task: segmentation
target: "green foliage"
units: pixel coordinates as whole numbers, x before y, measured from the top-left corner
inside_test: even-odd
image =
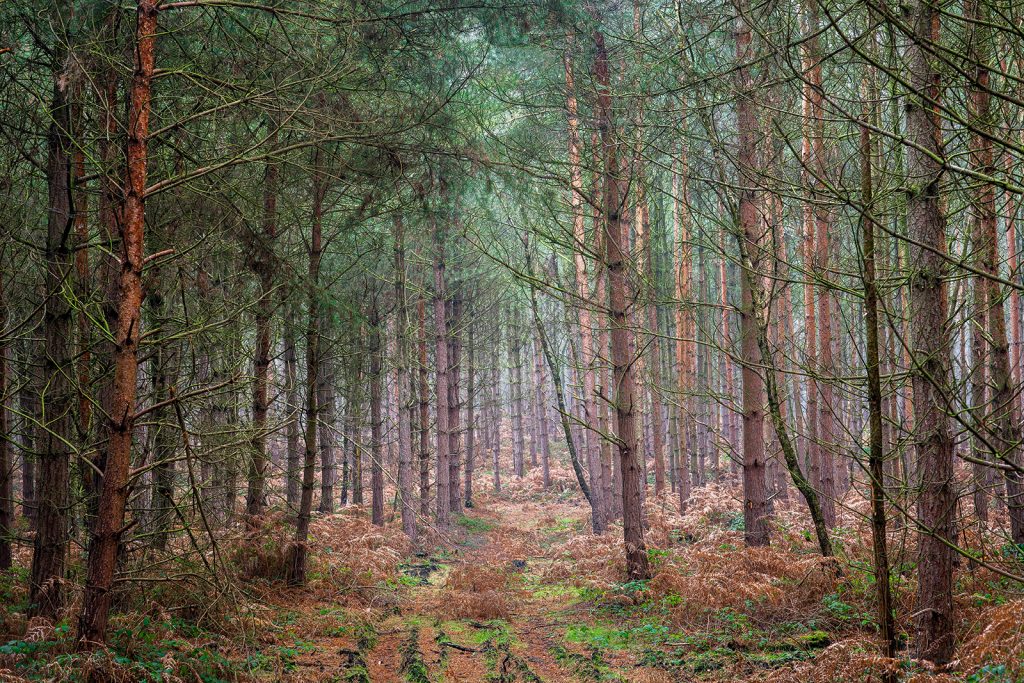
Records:
[[[1015,677],[1007,671],[1007,664],[991,664],[981,667],[978,671],[971,674],[965,679],[967,683],[1024,683],[1024,678]]]
[[[248,662],[233,662],[224,655],[204,644],[197,646],[179,637],[161,637],[174,624],[170,621],[154,623],[148,617],[143,619],[138,630],[118,629],[111,634],[110,650],[96,653],[80,653],[75,651],[73,635],[68,624],[57,625],[53,638],[44,640],[12,640],[0,646],[0,654],[8,657],[16,671],[29,680],[52,680],[53,666],[73,671],[96,666],[105,670],[115,670],[120,679],[155,683],[178,677],[184,672],[204,683],[225,683],[236,678],[235,673],[239,667],[248,668]],[[195,627],[185,628],[183,623],[181,628],[199,634]]]
[[[740,532],[745,530],[745,520],[742,512],[737,512],[730,518],[726,526],[727,530]]]
[[[470,533],[483,534],[488,532],[494,529],[494,524],[487,520],[479,517],[466,515],[460,515],[456,517],[456,523]]]

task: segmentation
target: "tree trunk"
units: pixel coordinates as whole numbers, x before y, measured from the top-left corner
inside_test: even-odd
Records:
[[[144,253],[145,197],[147,176],[148,132],[157,27],[158,7],[154,0],[138,0],[135,56],[131,87],[128,128],[126,195],[120,229],[122,249],[117,301],[118,318],[114,336],[114,376],[104,474],[88,558],[85,590],[78,637],[79,647],[91,647],[105,642],[118,546],[124,529],[125,508],[129,490],[129,474],[136,399],[137,362],[142,294],[142,273]]]
[[[603,206],[606,234],[604,255],[609,281],[609,310],[611,333],[611,356],[614,392],[612,397],[617,417],[616,436],[621,475],[623,522],[627,574],[630,580],[645,580],[650,574],[644,536],[641,481],[642,466],[637,457],[637,438],[635,420],[634,360],[631,356],[632,334],[628,324],[628,302],[631,297],[626,272],[626,263],[628,259],[628,237],[625,233],[622,213],[626,199],[620,174],[616,136],[613,126],[608,58],[603,33],[594,31],[595,53],[594,74],[598,89],[598,120],[603,156],[604,189]]]
[[[174,456],[180,439],[171,418],[173,411],[172,406],[166,406],[151,413],[152,427],[155,431],[154,438],[152,474],[153,485],[152,496],[152,518],[153,547],[159,550],[165,550],[169,531],[174,514],[174,501],[173,496],[175,467]],[[159,402],[169,400],[177,373],[177,365],[175,341],[161,341],[153,353],[152,362],[153,400]],[[147,297],[151,312],[151,322],[154,329],[165,329],[170,322],[165,313],[164,289],[159,271],[152,276],[153,286]]]
[[[753,56],[751,31],[746,19],[747,8],[745,0],[737,0],[736,50],[737,120],[739,136],[737,155],[739,182],[739,221],[737,239],[748,256],[741,275],[741,344],[743,392],[743,474],[745,541],[748,546],[765,546],[770,544],[768,523],[769,509],[765,478],[764,429],[764,384],[756,367],[760,362],[757,333],[757,311],[754,306],[754,289],[758,287],[762,257],[760,223],[755,185],[757,181],[756,151],[757,116],[752,99],[754,93],[749,64]]]
[[[449,346],[449,422],[448,426],[450,439],[449,454],[449,500],[450,510],[457,513],[461,512],[462,506],[460,472],[461,468],[461,385],[462,345],[460,329],[462,322],[462,302],[461,293],[456,292],[451,300],[451,316],[448,322]]]
[[[863,275],[866,346],[866,360],[869,418],[869,474],[871,478],[871,494],[873,557],[879,631],[883,643],[882,654],[888,658],[896,658],[895,628],[892,603],[886,527],[884,472],[883,404],[880,371],[880,354],[878,309],[879,299],[876,281],[873,206],[873,154],[870,130],[866,124],[860,127],[861,194],[862,270]],[[871,84],[872,74],[866,77],[865,102],[874,102],[877,94]],[[864,114],[865,121],[873,122],[872,105],[866,103]],[[895,674],[885,674],[885,683],[895,683]]]
[[[430,420],[429,409],[428,360],[426,324],[426,299],[421,296],[418,301],[417,309],[419,334],[418,339],[418,374],[419,418],[419,450],[418,454],[419,466],[419,491],[420,515],[425,518],[429,515],[430,482],[429,477],[429,424]]]
[[[12,567],[11,534],[13,519],[13,487],[12,474],[13,468],[10,445],[14,441],[8,410],[8,343],[6,335],[0,339],[0,571],[8,570]],[[10,323],[10,309],[6,296],[5,285],[6,265],[0,261],[0,329],[7,330]]]
[[[678,166],[672,168],[672,202],[671,209],[673,236],[678,255],[675,261],[674,278],[676,304],[675,311],[676,339],[674,345],[676,369],[678,376],[679,404],[676,413],[679,446],[676,461],[676,480],[679,512],[684,512],[691,493],[691,478],[688,469],[687,448],[694,444],[688,444],[689,424],[693,419],[691,394],[693,381],[696,374],[693,370],[693,338],[695,329],[691,304],[691,259],[688,178],[689,168],[686,141],[681,143]],[[681,123],[685,126],[686,118],[684,110]]]
[[[736,445],[734,421],[735,390],[734,386],[733,349],[730,314],[731,310],[728,293],[728,272],[725,245],[725,229],[721,231],[721,257],[719,267],[719,277],[721,320],[721,346],[728,351],[721,354],[720,372],[723,389],[724,398],[720,412],[720,430],[729,463],[730,476],[735,477],[738,455]]]
[[[286,431],[287,452],[286,459],[286,497],[288,508],[294,511],[299,503],[301,482],[300,429],[299,411],[301,410],[299,394],[298,369],[295,328],[295,305],[289,305],[284,326],[284,360],[286,383],[286,400],[288,412]]]
[[[466,445],[465,479],[463,497],[467,508],[473,507],[472,494],[472,480],[474,471],[476,443],[476,432],[475,395],[476,389],[475,378],[476,374],[475,361],[475,319],[471,314],[468,326],[467,390],[466,429],[467,436]]]
[[[448,333],[446,317],[445,260],[444,248],[445,236],[440,221],[436,220],[433,227],[434,247],[434,288],[436,395],[436,443],[437,453],[435,486],[436,490],[435,502],[437,526],[443,530],[448,527],[450,518],[449,481],[450,466],[449,461],[450,436],[449,431],[449,378],[448,355]]]
[[[400,510],[403,530],[414,544],[417,540],[416,511],[414,505],[413,482],[413,458],[412,429],[413,405],[412,376],[410,365],[409,316],[406,281],[404,225],[401,214],[395,213],[393,221],[397,351],[396,373],[398,416],[398,490]]]
[[[525,473],[525,446],[523,428],[521,333],[519,325],[514,313],[510,311],[513,317],[508,327],[509,369],[510,398],[512,414],[511,421],[513,454],[513,471],[515,476],[521,479]]]
[[[318,511],[325,514],[334,513],[335,486],[337,478],[337,440],[334,433],[337,417],[337,400],[334,379],[334,365],[325,351],[323,339],[327,325],[327,317],[322,311],[319,325],[320,345],[318,349],[318,360],[320,367],[317,372],[318,390],[317,404],[318,414],[318,442],[321,471],[321,495]],[[352,420],[353,408],[348,406],[348,419]],[[353,389],[353,397],[357,391]]]
[[[306,424],[304,444],[302,482],[294,539],[288,550],[286,570],[286,582],[292,586],[302,585],[306,583],[307,544],[312,508],[316,461],[319,411],[318,398],[320,384],[318,374],[321,370],[320,341],[321,314],[320,307],[319,277],[322,254],[322,212],[325,184],[320,168],[320,150],[317,146],[313,152],[313,170],[312,187],[313,203],[307,279],[307,310],[306,399]]]
[[[907,202],[908,231],[911,241],[907,265],[910,287],[909,326],[913,363],[910,367],[913,387],[914,428],[913,437],[917,452],[918,510],[921,527],[918,558],[917,653],[920,658],[942,664],[951,660],[954,648],[952,584],[955,501],[953,470],[953,445],[944,393],[949,389],[951,344],[947,316],[948,299],[945,278],[946,220],[940,202],[943,167],[942,129],[938,108],[941,78],[935,67],[930,46],[939,43],[940,12],[932,0],[915,0],[906,16],[914,31],[907,52],[910,89],[905,101],[907,134],[908,193]]]
[[[570,200],[573,224],[573,258],[575,277],[576,293],[579,297],[579,330],[582,358],[583,396],[584,422],[590,430],[581,445],[586,449],[585,459],[587,467],[591,497],[592,529],[595,534],[603,533],[607,526],[605,493],[602,481],[600,438],[591,428],[599,421],[597,409],[595,367],[596,358],[590,307],[591,303],[585,255],[586,247],[585,223],[583,209],[584,202],[579,129],[578,104],[576,99],[572,55],[573,37],[570,33],[569,44],[564,54],[570,173]]]
[[[69,486],[70,444],[73,438],[72,414],[73,396],[69,378],[72,374],[71,343],[71,309],[63,292],[72,268],[71,240],[75,211],[72,195],[71,178],[72,172],[71,107],[67,74],[62,71],[54,73],[53,97],[50,111],[51,121],[47,142],[48,219],[45,256],[43,328],[44,335],[43,374],[44,384],[40,386],[42,410],[39,423],[37,516],[29,587],[30,614],[56,619],[63,608],[64,600],[63,590],[69,531]],[[59,48],[54,59],[67,57],[65,49]]]
[[[382,367],[383,363],[383,347],[380,330],[381,320],[376,299],[372,304],[369,319],[370,331],[369,347],[370,359],[370,405],[371,439],[371,518],[373,525],[382,526],[384,522],[384,489],[382,431],[383,424],[382,409],[383,377]]]
[[[22,514],[28,523],[30,529],[34,529],[36,521],[36,455],[40,445],[40,435],[37,426],[41,416],[41,398],[43,382],[41,363],[34,355],[31,343],[25,342],[22,357],[26,381],[22,383],[18,393],[19,408],[22,415],[21,422],[21,484]]]
[[[279,170],[277,162],[271,157],[266,163],[263,182],[264,195],[263,200],[262,233],[259,237],[253,260],[253,269],[259,280],[259,296],[255,310],[256,340],[252,410],[253,429],[246,501],[246,514],[251,518],[259,517],[265,506],[265,496],[267,460],[267,417],[269,409],[268,389],[271,348],[271,321],[274,307],[272,298],[276,270],[274,260],[273,246],[277,230],[277,199],[279,180]],[[276,147],[278,122],[272,116],[269,121],[271,128],[268,143],[271,148]]]
[[[360,506],[363,502],[363,461],[362,454],[364,423],[362,418],[363,398],[362,389],[363,385],[364,359],[362,352],[364,348],[364,329],[360,324],[356,340],[356,345],[360,352],[356,357],[353,368],[351,391],[348,408],[350,455],[349,471],[351,479],[351,499],[353,504]]]
[[[535,370],[535,395],[537,419],[537,431],[542,471],[542,480],[545,490],[551,486],[550,467],[550,448],[547,403],[544,397],[545,378],[543,356],[540,340],[535,337],[534,344]]]
[[[495,337],[491,352],[491,385],[490,389],[491,401],[491,428],[493,441],[491,445],[492,453],[493,486],[496,492],[501,492],[501,487],[500,447],[502,442],[501,427],[501,420],[503,412],[501,408],[501,392],[499,351],[501,344],[501,326],[499,320],[495,326]]]

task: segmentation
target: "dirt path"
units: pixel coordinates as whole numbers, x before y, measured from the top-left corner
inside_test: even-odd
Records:
[[[458,518],[452,537],[458,540],[453,548],[409,558],[379,598],[360,609],[319,600],[276,615],[275,623],[291,620],[273,642],[288,656],[274,673],[275,680],[437,683],[604,681],[654,681],[670,679],[637,669],[635,658],[583,641],[576,635],[581,624],[596,623],[594,608],[580,591],[566,581],[565,572],[554,572],[562,542],[585,531],[586,510],[576,502],[513,501],[503,497],[481,496],[477,506]]]

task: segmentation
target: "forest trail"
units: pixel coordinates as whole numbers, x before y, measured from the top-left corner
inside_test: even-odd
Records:
[[[623,623],[600,616],[590,596],[573,584],[561,544],[588,531],[587,508],[572,499],[540,502],[487,493],[453,523],[451,550],[417,554],[398,565],[399,575],[389,585],[390,590],[359,609],[325,600],[303,602],[298,608],[286,599],[276,607],[274,619],[278,651],[286,655],[267,673],[272,678],[291,681],[456,682],[664,681],[671,680],[664,670],[638,666],[638,658],[624,636]]]

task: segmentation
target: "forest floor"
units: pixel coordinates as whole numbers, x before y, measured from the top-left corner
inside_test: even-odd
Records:
[[[575,504],[514,501],[487,494],[479,497],[476,506],[457,518],[453,546],[441,552],[420,553],[400,564],[393,592],[379,605],[370,605],[358,614],[321,601],[297,611],[285,602],[274,617],[282,645],[302,641],[283,678],[296,681],[333,680],[482,682],[487,681],[568,681],[591,680],[653,681],[674,680],[651,659],[656,650],[647,648],[661,633],[654,620],[620,605],[603,610],[595,602],[596,592],[577,586],[570,576],[559,576],[552,570],[561,562],[564,542],[588,533],[586,509]]]
[[[112,625],[112,650],[88,661],[72,653],[70,619],[62,625],[4,624],[15,639],[0,647],[0,680],[377,682],[381,683],[626,681],[635,683],[678,681],[878,681],[883,670],[898,670],[902,681],[953,681],[1013,683],[1024,680],[1024,606],[1018,586],[978,567],[960,566],[957,587],[959,659],[949,672],[933,672],[908,657],[887,661],[877,655],[872,608],[873,587],[865,560],[871,551],[854,502],[847,510],[848,526],[835,532],[840,561],[822,561],[803,521],[806,514],[797,502],[777,503],[772,548],[743,548],[737,488],[714,484],[697,493],[683,516],[668,498],[647,501],[649,555],[654,575],[649,582],[628,582],[623,575],[621,529],[596,538],[589,531],[589,510],[567,472],[557,471],[553,488],[542,491],[536,473],[496,494],[481,480],[474,507],[455,517],[449,533],[428,530],[417,549],[409,546],[393,518],[383,530],[372,526],[362,505],[317,518],[312,528],[310,581],[303,589],[260,578],[280,563],[289,525],[268,523],[257,535],[224,543],[225,561],[239,572],[237,585],[197,611],[165,607],[180,596],[148,592],[145,604],[125,600]],[[902,634],[910,633],[913,602],[912,532],[893,530],[894,585]]]
[[[451,533],[431,536],[431,550],[399,556],[387,536],[372,536],[369,544],[392,559],[364,571],[379,574],[372,589],[353,583],[341,601],[324,591],[270,594],[260,652],[277,652],[253,679],[293,681],[525,682],[614,681],[645,683],[676,681],[871,681],[890,668],[906,681],[1024,682],[1024,604],[1013,584],[981,569],[963,566],[958,581],[960,659],[950,672],[937,673],[908,658],[888,661],[878,656],[873,613],[873,585],[864,559],[871,550],[854,504],[845,517],[850,526],[835,531],[839,562],[820,559],[799,502],[777,503],[774,548],[745,549],[738,489],[717,484],[696,495],[684,516],[675,511],[670,498],[647,501],[649,556],[655,576],[648,582],[625,581],[620,529],[596,538],[589,531],[589,510],[567,472],[557,472],[553,489],[542,491],[537,473],[496,493],[479,484],[474,507],[455,517]],[[912,628],[913,571],[908,559],[914,535],[902,528],[891,535],[899,572],[894,580],[904,642]],[[332,548],[331,532],[351,512],[319,521],[319,558],[330,557],[364,527],[356,525],[339,535],[339,548]],[[324,565],[321,584],[331,586],[331,561]]]

